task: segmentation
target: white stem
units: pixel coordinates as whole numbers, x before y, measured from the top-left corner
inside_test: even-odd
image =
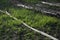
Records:
[[[50,35],[48,35],[48,34],[41,31],[34,28],[33,28],[22,21],[22,24],[36,32],[41,34],[45,36],[54,40],[58,40],[58,39]],[[0,10],[0,12],[4,13],[16,20],[19,21],[19,20],[11,15],[9,15],[11,14],[6,11],[4,11]]]
[[[41,3],[46,4],[53,6],[59,6],[60,8],[60,3],[51,3],[42,1]]]

